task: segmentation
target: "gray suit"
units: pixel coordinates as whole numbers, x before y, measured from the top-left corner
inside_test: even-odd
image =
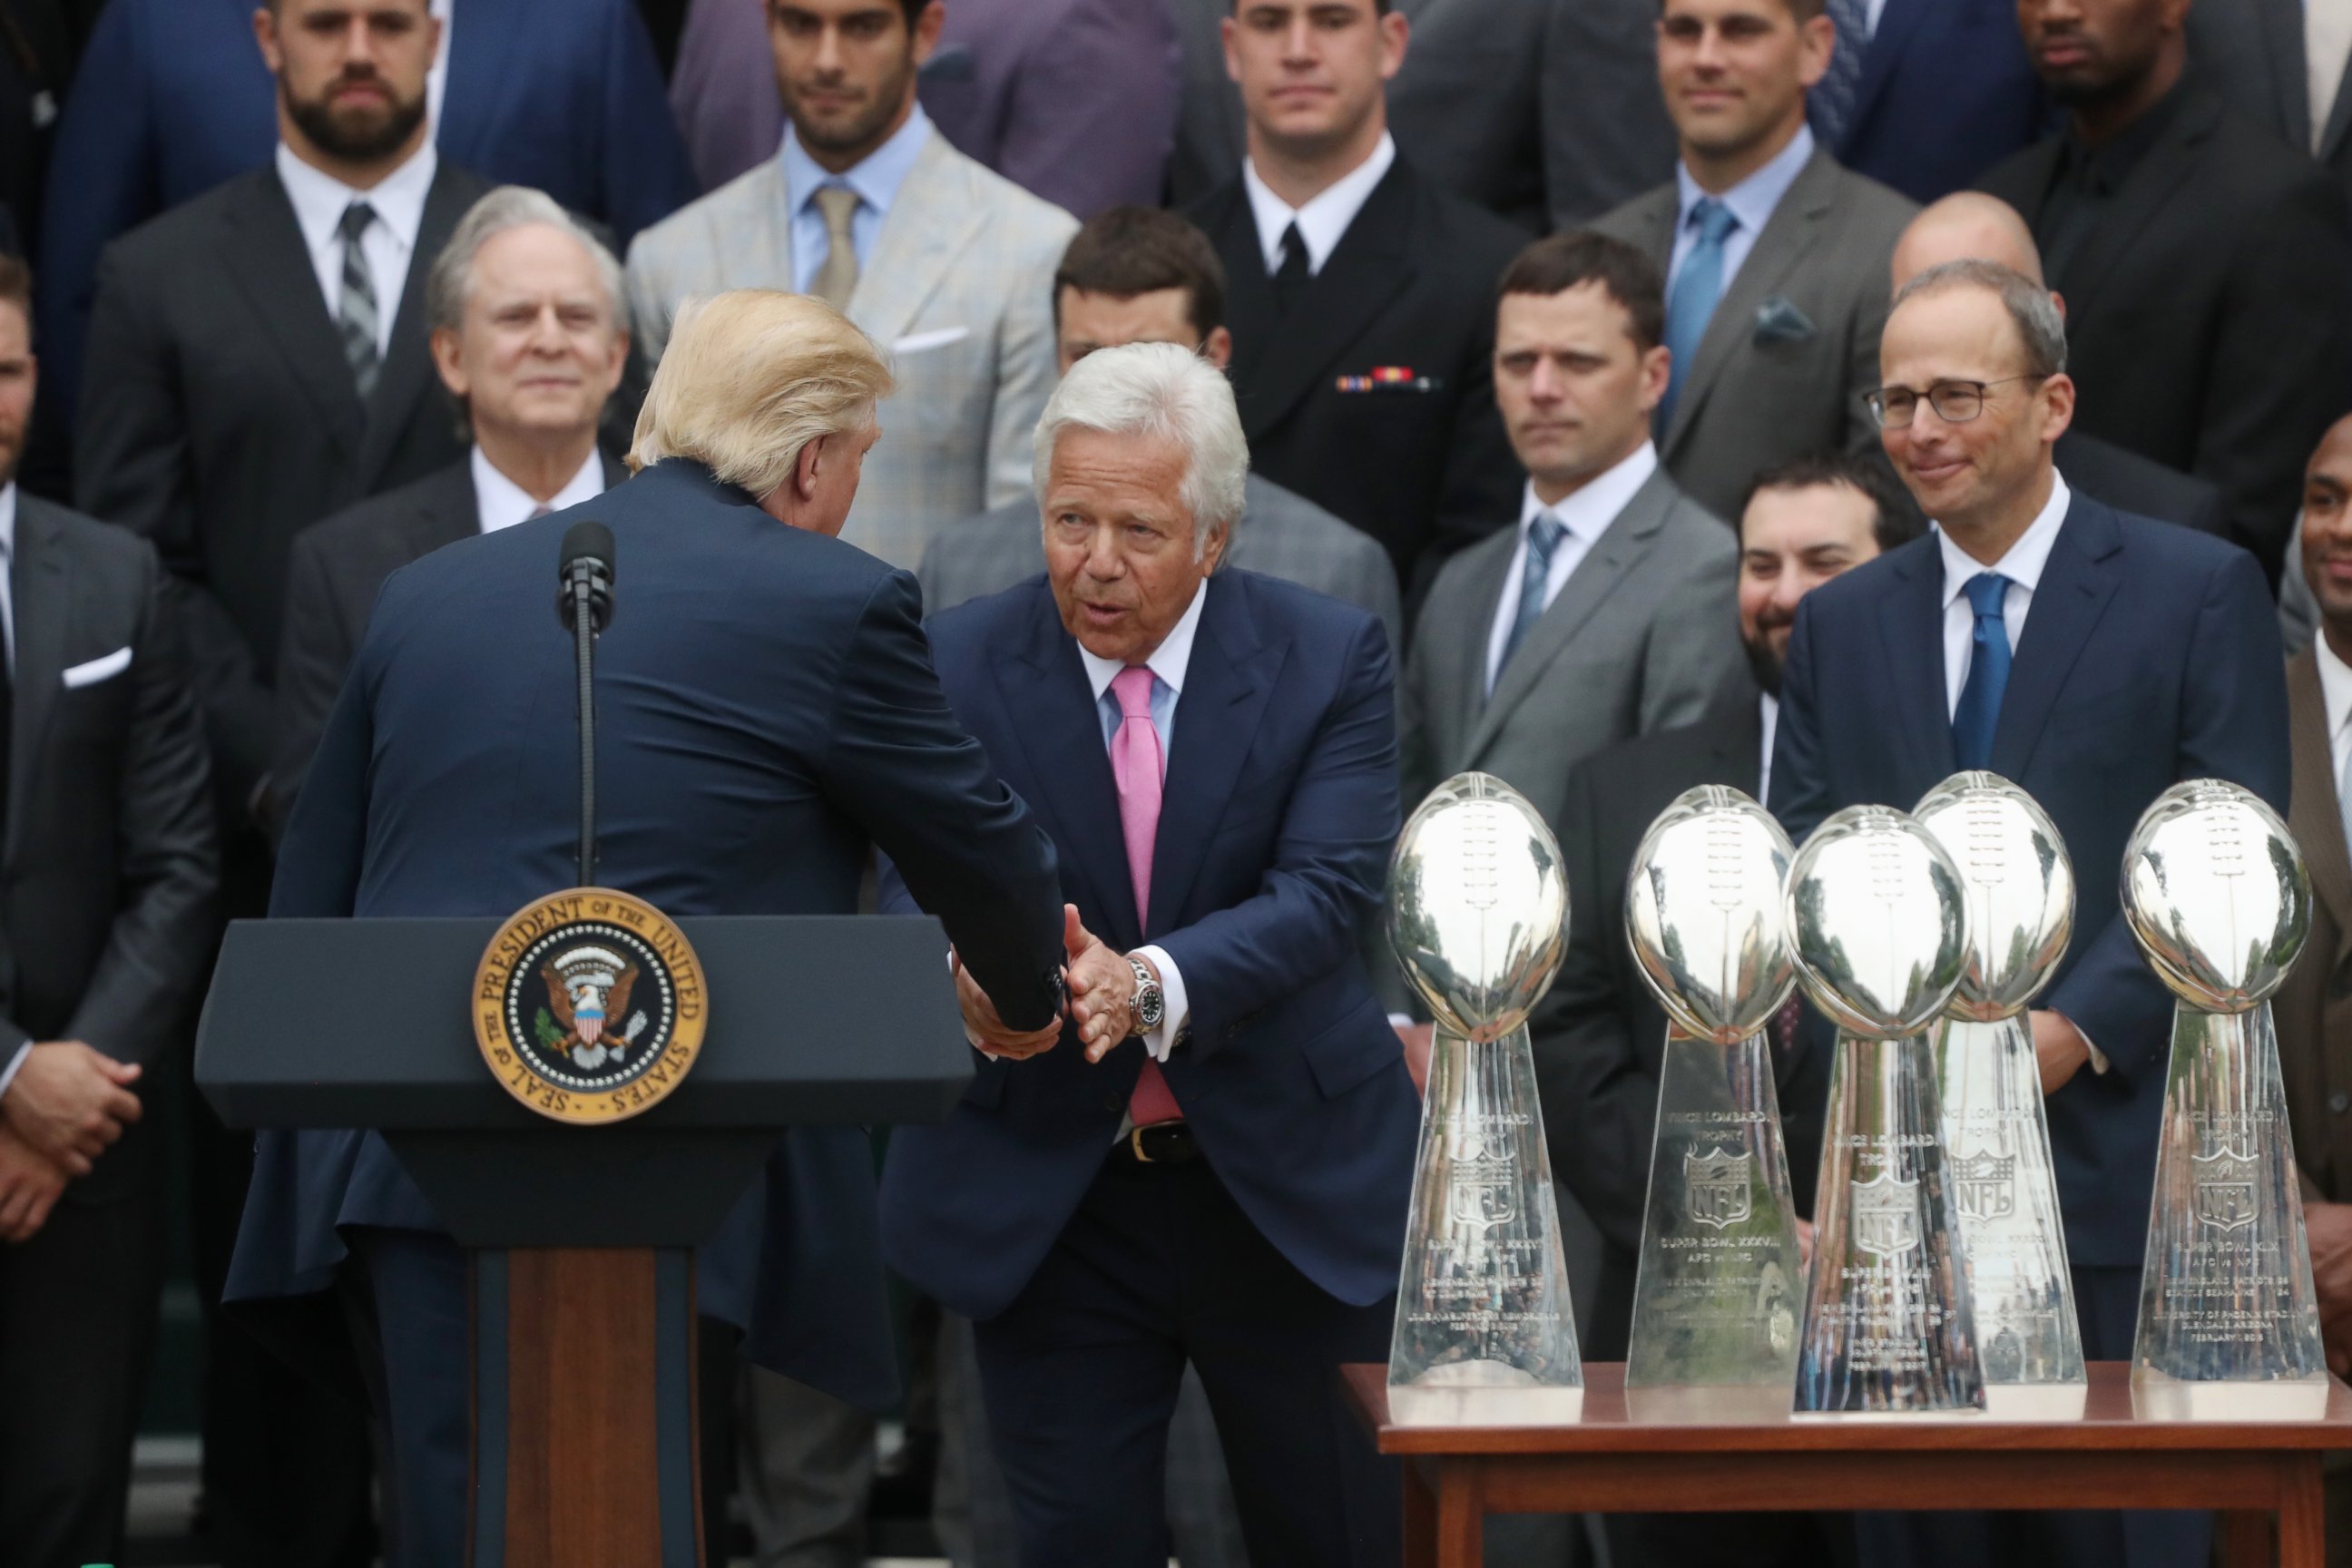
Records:
[[[1029,494],[1031,435],[1055,381],[1051,278],[1077,224],[1066,214],[959,153],[934,129],[896,195],[850,299],[848,315],[889,354],[898,390],[879,410],[884,438],[866,458],[858,498],[842,537],[895,565],[912,568],[937,530],[978,511]],[[634,330],[648,366],[658,361],[683,299],[743,287],[791,288],[796,276],[782,159],[772,158],[639,236],[628,253],[627,285]]]
[[[1878,435],[1860,398],[1879,383],[1879,342],[1889,307],[1888,271],[1893,247],[1917,206],[1895,192],[1841,168],[1827,153],[1816,151],[1781,200],[1718,303],[1686,374],[1660,451],[1670,472],[1693,498],[1722,518],[1735,517],[1750,479],[1767,467],[1809,452],[1841,447],[1858,452],[1877,449]],[[1671,181],[1609,214],[1592,226],[1638,246],[1664,269],[1670,259],[1680,196]]]
[[[2305,154],[2314,152],[2303,0],[2196,0],[2186,26],[2190,60],[2197,75],[2237,112],[2265,126]],[[2352,192],[2352,94],[2339,87],[2316,151],[2316,158]]]
[[[1282,578],[1375,614],[1387,630],[1392,652],[1402,646],[1402,621],[1397,581],[1388,555],[1379,543],[1323,509],[1267,479],[1251,473],[1246,483],[1244,517],[1235,527],[1224,564]],[[1026,499],[981,514],[942,532],[926,551],[917,573],[927,616],[1012,586],[1045,571],[1040,513],[1034,499]]]

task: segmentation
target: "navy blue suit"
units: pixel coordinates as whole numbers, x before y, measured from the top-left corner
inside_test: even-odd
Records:
[[[1247,571],[1213,575],[1172,724],[1147,920],[1138,922],[1110,761],[1083,663],[1043,577],[938,616],[928,626],[950,704],[1055,837],[1066,896],[1093,931],[1122,952],[1156,942],[1183,974],[1192,1027],[1163,1069],[1205,1157],[1185,1167],[1139,1166],[1112,1151],[1145,1051],[1132,1040],[1089,1066],[1074,1036],[1028,1061],[987,1061],[949,1122],[895,1134],[883,1176],[883,1251],[895,1270],[975,1321],[985,1397],[1031,1566],[1165,1562],[1159,1525],[1165,1426],[1185,1360],[1198,1367],[1223,1437],[1253,1561],[1295,1564],[1393,1560],[1396,1493],[1338,1410],[1332,1364],[1385,1355],[1420,1110],[1397,1043],[1357,953],[1399,824],[1392,668],[1381,624],[1363,611]]]
[[[2069,851],[2076,889],[2074,936],[2063,963],[2035,1005],[2064,1015],[2109,1060],[2105,1075],[2085,1067],[2045,1102],[2086,1356],[2129,1357],[2168,1054],[2172,1000],[2146,965],[2118,910],[2123,848],[2139,816],[2163,789],[2194,776],[2231,779],[2285,811],[2290,776],[2287,701],[2277,621],[2260,565],[2244,551],[2209,536],[2116,511],[2075,491],[2031,602],[1997,720],[1989,767],[2026,789],[2053,818]],[[1799,841],[1833,810],[1862,802],[1908,808],[1956,768],[1944,666],[1943,563],[1932,533],[1822,585],[1802,600],[1791,635],[1771,773],[1771,808]],[[2157,1517],[2157,1530],[2080,1540],[2045,1559],[2032,1544],[2062,1539],[2019,1526],[2025,1561],[2201,1562],[2202,1536],[2190,1519]],[[2052,1516],[2053,1521],[2110,1521],[2127,1515]]]
[[[252,0],[110,0],[100,16],[59,120],[41,227],[40,329],[48,403],[68,413],[79,407],[79,369],[100,257],[113,237],[237,174],[268,166],[278,139],[276,89],[254,41]],[[659,66],[637,8],[630,0],[476,0],[455,6],[436,145],[444,159],[496,182],[530,185],[612,228],[622,252],[633,235],[693,199],[698,191],[668,108]]]
[[[912,578],[836,540],[785,528],[696,465],[671,460],[579,510],[456,543],[401,570],[386,584],[288,826],[271,909],[279,917],[501,915],[576,879],[576,698],[571,646],[547,608],[561,535],[583,513],[609,524],[616,541],[620,604],[598,649],[600,878],[675,915],[854,912],[868,840],[887,848],[1015,1027],[1039,1027],[1055,1008],[1061,920],[1052,846],[950,713],[931,670]],[[702,1258],[701,1310],[746,1328],[747,1355],[843,1398],[878,1405],[897,1388],[875,1237],[873,1165],[866,1132],[855,1129],[796,1131]],[[231,1298],[277,1297],[327,1289],[352,1236],[441,1232],[437,1217],[375,1132],[265,1134],[228,1288]],[[402,1483],[430,1518],[404,1521],[429,1538],[464,1524],[466,1343],[463,1299],[437,1300],[452,1331],[415,1349],[418,1365],[392,1372],[397,1462],[432,1470],[435,1484]],[[398,1390],[446,1377],[456,1445],[403,1445]],[[461,1289],[452,1247],[401,1245],[404,1273],[438,1272]],[[417,1562],[458,1562],[462,1539],[452,1534]]]
[[[1888,0],[1864,57],[1862,73],[1843,133],[1830,150],[1841,163],[1924,204],[1972,185],[1989,168],[2039,139],[2051,127],[2051,109],[2031,68],[2011,0]]]

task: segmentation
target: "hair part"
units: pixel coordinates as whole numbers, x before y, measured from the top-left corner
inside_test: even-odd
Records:
[[[1979,289],[1994,294],[2005,307],[2019,337],[2026,359],[2026,374],[2045,378],[2064,373],[2066,366],[2066,342],[2063,319],[2047,289],[2004,265],[1981,259],[1959,259],[1931,267],[1912,279],[1895,297],[1889,316],[1914,298],[1962,289]]]
[[[1819,488],[1843,488],[1858,493],[1873,506],[1872,533],[1882,553],[1924,534],[1926,526],[1913,498],[1881,458],[1871,455],[1825,451],[1806,454],[1767,468],[1756,476],[1740,497],[1739,516],[1742,521],[1757,495],[1769,491],[1790,491]]]
[[[1648,256],[1624,241],[1590,230],[1552,235],[1526,246],[1507,265],[1497,283],[1496,300],[1517,294],[1551,296],[1593,282],[1600,283],[1610,298],[1631,315],[1632,337],[1643,353],[1662,344],[1664,323],[1664,281],[1657,266]]]
[[[426,318],[429,330],[460,331],[473,287],[475,265],[481,249],[497,236],[520,228],[541,225],[557,230],[582,245],[594,263],[616,331],[622,327],[625,309],[624,275],[620,263],[600,238],[546,194],[531,187],[509,184],[495,187],[478,200],[458,221],[446,245],[433,260],[426,282]]]
[[[1055,448],[1066,429],[1079,428],[1108,435],[1154,437],[1171,441],[1186,459],[1178,496],[1193,522],[1195,560],[1203,555],[1210,537],[1230,530],[1244,510],[1249,456],[1234,393],[1227,378],[1196,353],[1169,343],[1135,343],[1099,350],[1078,362],[1055,388],[1040,419],[1034,438],[1033,481],[1040,500],[1047,496]]]
[[[1196,226],[1174,211],[1120,205],[1096,215],[1078,230],[1065,252],[1052,282],[1055,320],[1059,326],[1062,291],[1066,289],[1125,300],[1172,288],[1185,291],[1188,319],[1203,340],[1224,323],[1226,274],[1213,246]]]
[[[639,414],[627,462],[634,472],[674,457],[699,462],[721,481],[764,498],[790,479],[803,449],[814,440],[862,428],[896,384],[872,340],[830,305],[813,297],[769,289],[738,289],[683,303]]]

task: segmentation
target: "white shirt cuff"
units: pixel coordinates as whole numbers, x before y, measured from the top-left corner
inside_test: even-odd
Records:
[[[0,1099],[4,1099],[18,1072],[28,1058],[34,1042],[28,1040],[16,1050],[4,1067],[0,1067]]]
[[[1164,1005],[1160,1025],[1141,1037],[1151,1059],[1166,1062],[1176,1038],[1189,1021],[1189,1002],[1181,971],[1165,950],[1153,944],[1138,949],[1136,954],[1148,960],[1160,973]]]

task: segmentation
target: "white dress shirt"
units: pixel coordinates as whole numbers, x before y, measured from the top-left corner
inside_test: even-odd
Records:
[[[1774,745],[1777,733],[1778,700],[1773,694],[1762,693],[1759,697],[1762,736],[1757,799],[1760,805],[1768,801]]]
[[[1761,167],[1717,197],[1738,220],[1723,239],[1723,262],[1718,300],[1729,294],[1735,278],[1778,205],[1813,153],[1816,142],[1809,127],[1801,125],[1790,145]],[[1679,198],[1675,233],[1668,274],[1668,292],[1700,234],[1691,216],[1697,202],[1709,195],[1697,184],[1685,165],[1677,163],[1676,178]]]
[[[2314,638],[2329,753],[2339,800],[2345,792],[2347,775],[2352,775],[2352,668],[2336,654],[2324,632]]]
[[[311,259],[329,318],[335,321],[340,311],[344,243],[338,230],[346,208],[354,201],[366,201],[377,216],[360,241],[375,292],[378,353],[386,355],[421,228],[423,209],[437,169],[437,155],[429,139],[405,162],[370,190],[361,191],[301,161],[282,141],[278,146],[275,163]]]
[[[1150,703],[1152,721],[1160,739],[1162,781],[1171,749],[1175,718],[1205,598],[1205,582],[1196,591],[1185,612],[1145,663],[1155,678]],[[1164,1007],[1161,1024],[1141,1037],[1152,1058],[1165,1062],[1178,1036],[1189,1019],[1189,1002],[1181,973],[1170,954],[1154,944],[1135,950],[1156,966],[1161,980]],[[1110,684],[1127,667],[1119,661],[1099,658],[1080,645],[1079,651],[1096,701],[1107,751],[1123,720]],[[1155,860],[1153,877],[1155,883],[1168,869]]]
[[[1264,251],[1269,277],[1280,268],[1284,233],[1294,222],[1298,226],[1310,275],[1318,274],[1369,197],[1394,163],[1397,152],[1391,136],[1384,132],[1373,153],[1361,164],[1294,210],[1265,184],[1247,157],[1244,160],[1244,184]]]
[[[2067,485],[2053,470],[2052,493],[2044,508],[1997,563],[1984,564],[1962,551],[1938,525],[1937,533],[1943,566],[1944,635],[1948,718],[1955,715],[1969,669],[1973,644],[1974,613],[1965,592],[1968,582],[1985,571],[1996,572],[2009,579],[2003,604],[2003,622],[2012,655],[2018,647],[2036,587],[2064,519],[2071,496]]]
[[[1528,557],[1529,531],[1536,518],[1548,510],[1560,521],[1565,530],[1549,560],[1542,603],[1548,610],[1581,562],[1639,489],[1654,476],[1659,464],[1654,445],[1645,439],[1637,450],[1549,508],[1539,500],[1531,479],[1525,488],[1517,541],[1503,584],[1488,640],[1486,685],[1490,695],[1501,668],[1507,638],[1517,616]]]
[[[9,679],[13,679],[15,638],[12,582],[17,491],[14,480],[0,486],[0,638],[5,638],[5,652]],[[18,1047],[0,1068],[0,1098],[4,1098],[30,1050],[30,1041]],[[0,789],[5,789],[5,779],[0,779]]]
[[[499,470],[477,445],[472,449],[469,461],[480,531],[487,535],[530,519],[543,504],[551,511],[559,511],[600,497],[605,488],[602,456],[593,447],[585,462],[551,501],[541,502]]]

